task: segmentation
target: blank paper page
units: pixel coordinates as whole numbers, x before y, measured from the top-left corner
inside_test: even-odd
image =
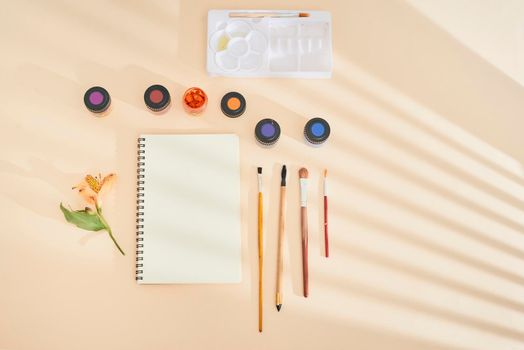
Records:
[[[239,283],[241,276],[240,234],[240,188],[239,141],[237,135],[225,134],[213,135],[142,135],[144,162],[143,171],[144,177],[143,204],[143,240],[142,255],[141,279],[138,283],[150,284],[173,283]]]

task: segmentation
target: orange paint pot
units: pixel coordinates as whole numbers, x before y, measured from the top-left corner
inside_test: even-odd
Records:
[[[191,87],[184,93],[182,101],[185,110],[189,113],[194,114],[198,114],[205,110],[208,100],[207,96],[203,90],[197,87]]]
[[[236,118],[241,116],[244,112],[246,108],[246,101],[244,97],[240,93],[236,92],[229,92],[222,97],[221,104],[221,109],[223,113],[227,116],[231,118]]]

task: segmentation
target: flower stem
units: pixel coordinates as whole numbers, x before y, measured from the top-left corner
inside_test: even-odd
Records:
[[[102,212],[101,208],[97,205],[96,207],[98,218],[99,216],[100,220],[105,227],[110,237],[120,252],[121,254],[125,256],[125,254],[124,252],[117,242],[115,238],[109,225],[102,214]]]

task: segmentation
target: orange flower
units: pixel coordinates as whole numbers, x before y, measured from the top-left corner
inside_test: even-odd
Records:
[[[107,221],[103,215],[101,205],[101,198],[112,186],[116,180],[116,174],[111,173],[103,178],[100,174],[98,176],[86,175],[81,183],[73,188],[85,199],[87,203],[93,206],[95,210],[87,207],[81,210],[66,209],[60,202],[60,208],[67,222],[71,223],[82,229],[90,231],[97,231],[106,230],[115,245],[122,255],[126,255],[117,242]]]
[[[101,207],[101,200],[113,185],[116,180],[116,174],[110,173],[103,178],[99,175],[94,177],[91,175],[86,175],[83,181],[78,184],[79,185],[73,187],[84,199],[87,203],[95,206],[96,207]]]

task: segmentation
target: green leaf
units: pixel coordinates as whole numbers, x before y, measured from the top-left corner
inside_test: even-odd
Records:
[[[63,213],[65,218],[68,222],[73,224],[82,229],[92,231],[99,231],[107,228],[102,222],[96,212],[90,211],[88,209],[73,211],[66,208],[60,202],[60,208]]]

